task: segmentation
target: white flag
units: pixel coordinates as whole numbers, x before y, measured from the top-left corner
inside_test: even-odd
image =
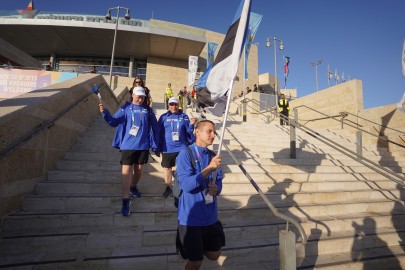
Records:
[[[189,56],[189,60],[188,75],[188,85],[191,86],[194,84],[197,70],[198,66],[198,56]]]
[[[405,112],[405,90],[404,93],[399,103],[397,103],[397,106],[398,110],[402,111],[400,112]]]

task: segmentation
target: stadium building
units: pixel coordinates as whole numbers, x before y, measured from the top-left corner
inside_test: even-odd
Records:
[[[35,10],[32,1],[26,10],[0,11],[0,64],[28,68],[45,68],[49,63],[53,70],[62,72],[89,73],[93,66],[97,69],[98,74],[109,75],[115,29],[117,25],[114,59],[112,73],[114,77],[112,88],[116,88],[116,76],[129,77],[142,76],[158,100],[169,82],[174,90],[188,86],[188,62],[189,56],[198,56],[198,66],[196,78],[207,68],[207,46],[209,42],[221,44],[225,36],[224,34],[181,24],[153,19],[145,20],[133,18],[127,19],[120,17],[116,25],[116,16],[107,21],[106,16],[83,14],[73,14],[64,12]],[[250,51],[247,68],[250,77],[245,83],[251,87],[258,82],[258,53],[257,46],[253,45]],[[235,92],[242,90],[242,65],[240,65],[238,76],[234,85]],[[27,61],[27,57],[18,57],[21,53],[25,53],[35,59],[39,64],[34,61]]]

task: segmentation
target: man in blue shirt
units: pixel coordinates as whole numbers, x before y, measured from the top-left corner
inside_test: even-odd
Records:
[[[103,104],[100,101],[99,108],[105,121],[112,127],[117,127],[116,133],[113,142],[113,147],[120,149],[121,154],[122,174],[121,180],[123,199],[121,213],[124,217],[130,215],[130,206],[131,202],[128,196],[131,194],[136,197],[140,197],[141,193],[138,191],[137,186],[142,174],[143,165],[148,162],[149,150],[156,151],[156,145],[155,134],[157,134],[157,120],[153,111],[144,104],[145,94],[144,88],[138,86],[133,88],[132,99],[132,103],[126,102],[112,117],[108,110],[104,108]]]
[[[190,147],[195,160],[195,166],[191,165],[192,159],[189,152],[185,149],[180,152],[176,160],[179,185],[182,190],[182,193],[179,199],[178,212],[178,228],[180,241],[184,248],[185,255],[188,260],[185,269],[198,269],[201,267],[204,255],[211,260],[217,260],[221,253],[221,247],[225,245],[225,238],[222,225],[218,219],[218,215],[217,196],[221,193],[223,174],[221,168],[221,156],[211,156],[212,151],[206,148],[212,144],[215,138],[215,124],[211,121],[207,120],[203,120],[197,123],[195,130],[196,142]],[[215,171],[217,171],[216,179],[214,179]]]
[[[161,115],[158,121],[159,133],[159,145],[157,151],[162,153],[162,160],[161,164],[164,169],[164,176],[166,187],[162,197],[167,198],[172,192],[172,169],[175,165],[176,157],[183,148],[191,144],[195,141],[193,133],[194,131],[194,124],[197,120],[197,118],[189,118],[183,111],[179,109],[179,100],[175,97],[171,97],[168,101],[169,110],[165,113]]]

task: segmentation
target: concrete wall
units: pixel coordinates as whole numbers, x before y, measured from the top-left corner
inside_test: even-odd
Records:
[[[38,68],[38,69],[42,68],[41,63],[23,51],[17,48],[6,41],[0,38],[0,56],[1,56],[6,60],[10,60],[11,65],[16,64],[20,66],[32,68]]]
[[[363,97],[362,82],[359,80],[350,80],[350,81],[325,89],[290,102],[291,111],[290,113],[293,117],[293,109],[297,107],[299,122],[311,128],[341,129],[341,122],[330,119],[322,119],[315,121],[307,121],[313,119],[325,118],[326,116],[302,106],[307,106],[330,116],[335,116],[340,115],[340,112],[346,112],[350,113],[345,117],[345,122],[349,123],[375,135],[386,136],[388,139],[405,146],[405,135],[392,129],[394,129],[405,132],[405,114],[396,109],[396,105],[392,104],[364,110],[363,107]],[[404,148],[388,143],[384,140],[363,132],[363,140],[366,142],[376,144],[381,147],[387,147],[391,150],[397,150],[404,151]],[[354,139],[357,129],[344,125],[344,130],[348,130],[352,133]],[[390,128],[381,128],[380,125],[386,126]],[[334,119],[340,120],[341,116]]]
[[[344,83],[325,89],[290,102],[291,114],[293,113],[292,109],[297,108],[299,116],[298,117],[301,124],[305,124],[309,127],[326,128],[340,128],[340,123],[331,119],[320,120],[313,122],[307,122],[308,120],[317,119],[325,117],[323,114],[331,116],[336,116],[345,111],[356,114],[360,111],[363,111],[363,102],[362,81],[358,80],[351,80]],[[306,106],[315,110],[308,109],[302,106]]]
[[[54,169],[56,162],[64,157],[64,153],[75,143],[78,138],[94,120],[99,113],[98,106],[99,98],[91,91],[93,84],[106,85],[105,81],[101,75],[88,74],[41,89],[30,92],[15,98],[0,101],[0,149],[1,153],[24,138],[30,136],[34,130],[39,130],[29,141],[4,157],[0,159],[0,217],[10,212],[20,208],[25,195],[33,191],[36,183],[40,180],[46,179],[48,170]],[[113,111],[118,108],[114,97],[107,87],[103,87],[100,91],[106,107]],[[48,122],[65,110],[87,96],[89,97],[65,114],[51,126],[48,128],[43,124]],[[42,130],[37,129],[44,126]]]
[[[184,61],[178,60],[149,57],[147,63],[147,67],[146,86],[150,89],[152,97],[155,102],[164,102],[164,94],[167,87],[168,83],[171,83],[173,91],[175,94],[187,84],[188,76],[188,61]],[[187,87],[188,91],[192,88]]]
[[[168,83],[171,83],[173,91],[176,93],[186,85],[188,90],[192,90],[192,86],[188,86],[188,61],[177,60],[154,57],[148,57],[147,64],[146,84],[151,91],[154,102],[163,102],[163,95]],[[248,86],[252,89],[254,84],[259,84],[258,67],[258,50],[257,45],[252,45],[249,55],[248,62],[248,79],[243,81],[243,57],[241,57],[237,74],[237,78],[234,82],[233,89],[233,94],[235,95],[239,93]],[[210,31],[204,30],[207,41],[218,43],[219,45],[216,53],[218,53],[220,47],[226,35]],[[203,49],[199,56],[199,66],[200,72],[197,73],[196,80],[202,75],[206,68],[207,48],[207,44]],[[201,33],[201,29],[198,28],[194,29],[188,26],[183,27],[192,33],[192,30]]]
[[[382,106],[364,110],[359,113],[359,119],[351,115],[348,119],[358,122],[360,127],[364,129],[373,134],[387,137],[390,140],[405,146],[405,113],[401,112],[397,109],[396,104],[390,104],[388,105]],[[387,147],[391,150],[397,150],[405,152],[404,148],[403,148],[391,143],[387,143],[386,141],[364,133],[362,137],[368,141],[383,147]],[[378,125],[388,126],[388,128],[383,128]],[[394,129],[404,132],[402,133],[398,132],[392,129]],[[363,119],[367,119],[375,123],[373,123]]]

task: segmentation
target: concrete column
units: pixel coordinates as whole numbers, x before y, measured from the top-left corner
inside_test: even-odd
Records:
[[[359,156],[363,156],[362,153],[362,131],[358,130],[356,133],[356,147],[357,153]]]
[[[298,110],[296,109],[293,110],[294,114],[294,119],[289,121],[290,123],[290,158],[295,159],[296,159],[296,128],[298,121]]]
[[[296,159],[296,129],[295,118],[294,120],[290,120],[290,158],[292,159]]]
[[[50,60],[49,60],[51,64],[51,68],[54,69],[55,67],[55,62],[56,54],[55,53],[51,53]]]
[[[129,68],[129,72],[128,77],[130,78],[134,77],[131,75],[133,74],[134,60],[134,56],[130,56]]]
[[[247,120],[247,102],[244,100],[242,104],[243,108],[242,119],[243,117],[243,122],[246,122]]]
[[[280,231],[279,232],[279,249],[280,259],[279,257],[280,265],[280,270],[296,270],[296,249],[295,244],[296,246],[295,234],[290,231],[282,230]]]

